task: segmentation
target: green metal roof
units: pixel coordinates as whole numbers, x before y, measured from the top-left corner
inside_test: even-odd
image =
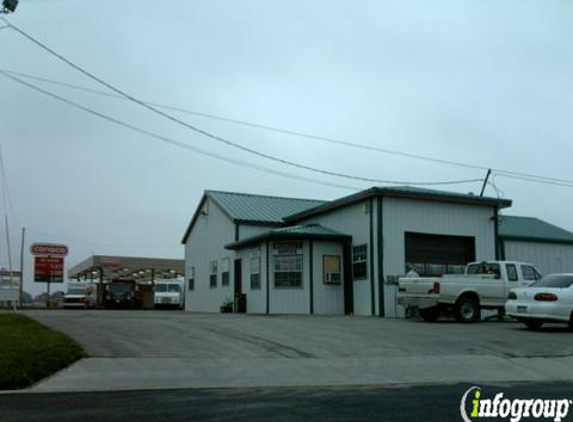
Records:
[[[304,239],[341,241],[350,240],[351,236],[345,234],[338,231],[327,228],[318,224],[308,224],[289,227],[273,229],[263,233],[226,245],[225,248],[230,249],[239,249],[259,242],[264,240],[281,239]]]
[[[218,204],[229,217],[237,222],[272,223],[283,224],[285,216],[301,212],[322,204],[326,201],[305,199],[268,196],[239,193],[215,191],[208,190],[205,194]]]
[[[573,244],[573,233],[554,225],[534,217],[502,216],[499,221],[499,236],[508,240],[518,240],[557,243]]]

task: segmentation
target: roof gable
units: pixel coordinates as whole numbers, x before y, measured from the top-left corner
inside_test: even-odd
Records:
[[[182,239],[182,243],[185,243],[207,199],[215,203],[228,218],[235,223],[259,225],[273,225],[280,226],[284,225],[284,217],[315,207],[324,203],[326,201],[296,198],[291,198],[220,191],[206,190]]]
[[[534,217],[502,216],[499,222],[499,233],[500,237],[507,239],[524,240],[555,243],[564,243],[573,244],[573,233],[554,225]]]

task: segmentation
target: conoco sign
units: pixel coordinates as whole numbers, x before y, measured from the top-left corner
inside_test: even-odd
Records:
[[[67,245],[55,244],[41,244],[38,243],[31,245],[30,250],[33,255],[47,255],[60,256],[64,256],[68,255],[69,250]]]

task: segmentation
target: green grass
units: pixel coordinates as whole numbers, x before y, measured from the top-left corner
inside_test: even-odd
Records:
[[[50,329],[25,316],[14,314],[0,314],[0,390],[24,388],[66,367],[86,355],[82,347],[66,335]]]

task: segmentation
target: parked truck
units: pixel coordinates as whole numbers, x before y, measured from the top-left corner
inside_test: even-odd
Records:
[[[109,283],[103,284],[102,304],[105,309],[136,309],[136,284],[135,280],[129,279],[114,279]]]
[[[184,283],[183,279],[159,279],[154,281],[154,308],[167,308],[184,309]]]
[[[87,309],[94,308],[96,303],[96,290],[94,284],[90,283],[77,283],[69,282],[66,294],[63,295],[62,306],[64,308]]]
[[[444,275],[440,277],[406,277],[400,278],[397,298],[400,305],[419,309],[420,315],[425,321],[435,321],[444,313],[452,312],[456,320],[460,322],[472,322],[481,319],[481,309],[493,309],[503,313],[506,300],[511,288],[528,286],[541,279],[541,274],[533,265],[524,262],[508,261],[484,261],[469,263],[466,267],[463,275]]]

